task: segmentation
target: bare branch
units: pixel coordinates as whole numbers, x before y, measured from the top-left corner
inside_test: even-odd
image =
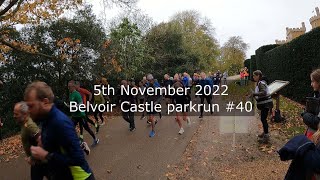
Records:
[[[12,1],[11,1],[9,5],[4,9],[1,11],[0,12],[0,16],[2,16],[14,6],[18,1],[19,0],[14,0]]]
[[[0,0],[0,7],[1,7],[5,0]]]
[[[17,5],[17,6],[13,11],[12,13],[7,15],[8,16],[2,16],[0,13],[0,20],[4,19],[6,17],[11,17],[15,15],[19,9],[21,5],[24,0],[20,0]],[[19,0],[15,0],[16,2]]]

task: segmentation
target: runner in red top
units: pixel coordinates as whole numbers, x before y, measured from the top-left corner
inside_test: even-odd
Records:
[[[81,88],[80,86],[80,82],[78,81],[76,81],[75,84],[76,85],[76,89],[80,94],[82,98],[83,102],[83,104],[87,105],[87,103],[92,101],[92,93],[86,89],[85,88]],[[86,114],[85,118],[90,124],[94,125],[96,129],[96,133],[100,132],[99,131],[99,127],[100,127],[98,123],[94,123],[94,121],[89,118],[87,113],[89,112],[86,112]],[[87,96],[89,96],[88,102],[87,100]]]

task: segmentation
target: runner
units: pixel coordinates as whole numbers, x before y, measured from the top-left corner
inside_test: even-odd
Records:
[[[87,103],[92,102],[92,93],[86,89],[80,87],[80,83],[79,81],[75,81],[76,89],[80,94],[82,98],[83,102],[83,104],[87,105]],[[96,123],[95,123],[88,117],[88,113],[86,110],[85,115],[85,117],[84,117],[86,121],[93,125],[96,129],[96,133],[100,132],[99,131],[99,126],[97,118],[96,119]],[[88,102],[87,100],[87,96],[89,96]]]
[[[54,95],[50,86],[43,82],[39,82],[30,83],[25,90],[24,98],[29,108],[30,116],[35,121],[41,122],[42,126],[41,137],[41,141],[39,141],[42,146],[30,146],[31,154],[35,159],[47,162],[48,172],[48,179],[62,179],[67,180],[71,179],[78,180],[95,180],[94,176],[88,164],[80,147],[79,141],[73,124],[67,116],[55,107],[53,103],[54,99]],[[81,104],[82,100],[77,102]],[[77,95],[81,98],[80,94]]]
[[[200,79],[199,83],[201,87],[201,91],[199,92],[202,106],[200,108],[200,114],[199,118],[203,118],[204,104],[204,99],[206,99],[207,103],[210,104],[212,103],[212,93],[213,84],[211,79],[206,77],[206,74],[203,72],[202,71],[200,75],[201,77],[201,81]],[[213,114],[213,111],[211,107],[210,110],[211,114]],[[207,89],[208,89],[209,87],[209,90],[204,90]],[[204,94],[207,93],[209,94]]]
[[[191,126],[191,122],[189,117],[188,116],[187,109],[182,108],[182,112],[176,112],[176,120],[178,124],[180,129],[178,133],[181,135],[185,132],[184,131],[181,121],[181,115],[183,116],[183,120],[187,122],[188,126]],[[189,104],[190,100],[188,95],[181,95],[175,94],[174,97],[175,101],[175,105],[178,106],[183,106],[183,108],[185,104]],[[181,89],[182,87],[185,91],[186,90],[185,87],[180,79],[178,74],[175,74],[174,78],[175,84],[174,82],[173,86],[176,90],[179,88]]]
[[[167,90],[168,93],[169,91],[168,92],[169,87],[173,87],[173,82],[174,81],[170,80],[170,76],[167,74],[165,74],[164,77],[164,86]],[[167,93],[166,95],[165,93],[165,101],[167,106],[169,105],[167,104],[172,104],[173,102],[173,97]]]
[[[121,111],[122,111],[122,115],[123,119],[129,123],[129,130],[132,132],[136,130],[135,126],[134,117],[134,112],[130,111],[130,105],[135,103],[134,100],[134,96],[131,94],[122,93],[124,94],[118,93],[120,96],[120,104],[122,104],[123,103]],[[121,83],[121,87],[127,87],[129,86],[127,81],[126,80],[122,80]],[[131,88],[130,86],[129,89]]]
[[[76,126],[79,122],[80,130],[80,139],[84,140],[83,139],[83,128],[91,135],[94,141],[92,145],[93,146],[97,145],[99,143],[99,139],[97,138],[89,127],[89,126],[85,118],[85,113],[80,111],[76,111],[78,112],[71,112],[71,118],[75,123]],[[70,93],[69,98],[70,103],[73,102],[75,102],[78,106],[83,103],[80,93],[77,91],[76,90],[75,82],[72,79],[68,84],[68,88]]]
[[[94,94],[94,105],[97,105],[97,108],[100,104],[104,105],[105,104],[105,100],[103,96],[102,97],[102,93],[100,90],[100,94],[98,94],[99,92],[97,89]],[[97,109],[99,108],[95,109],[94,113],[94,117],[96,121],[97,125],[99,121],[99,120],[97,116],[99,114],[100,119],[101,121],[101,125],[105,124],[104,123],[103,112],[101,112]],[[97,128],[97,133],[99,129],[100,128]]]
[[[147,112],[148,116],[148,120],[147,122],[151,124],[151,130],[149,134],[149,137],[154,137],[155,135],[155,124],[157,124],[158,120],[155,120],[155,119],[154,115],[158,112],[156,112],[154,107],[149,111]],[[154,79],[152,74],[148,74],[147,76],[148,86],[146,87],[151,88],[156,88],[160,86],[158,85],[157,85]],[[147,101],[150,105],[153,101],[155,107],[155,105],[159,100],[161,97],[162,99],[161,95],[156,95],[150,96],[152,95],[147,95],[147,98],[146,103]],[[154,91],[155,93],[155,90]],[[161,113],[160,114],[161,116]]]
[[[14,105],[14,118],[16,122],[20,125],[21,129],[21,139],[24,150],[27,157],[25,159],[31,166],[31,179],[34,180],[39,180],[44,178],[44,176],[47,176],[47,169],[46,164],[42,163],[32,158],[30,148],[32,146],[37,146],[40,135],[40,130],[38,126],[32,120],[29,115],[29,110],[28,105],[24,102],[20,102]]]
[[[159,88],[160,86],[160,85],[156,79],[154,79],[152,74],[148,74],[146,78],[146,82],[145,85],[147,89],[149,87],[154,88]],[[153,100],[151,101],[154,102],[154,105],[159,104],[161,104],[162,96],[160,95],[152,96],[152,97],[147,95],[147,98],[146,103],[148,99],[148,98]],[[161,110],[160,112],[158,112],[160,120],[161,118],[162,120],[162,115]],[[150,122],[148,118],[147,123],[151,125],[152,124],[151,121]],[[155,124],[157,124],[158,120],[157,121],[156,119]]]
[[[145,104],[146,98],[146,97],[145,93],[141,93],[144,92],[145,92],[146,87],[144,86],[143,81],[140,81],[139,84],[139,88],[138,101],[139,105],[141,104]],[[142,112],[142,115],[140,119],[144,119],[145,117],[145,112]]]

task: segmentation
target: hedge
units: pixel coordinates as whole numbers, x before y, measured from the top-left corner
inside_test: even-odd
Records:
[[[275,80],[281,80],[290,81],[290,84],[281,91],[281,94],[299,102],[303,102],[306,96],[312,92],[312,89],[310,85],[310,73],[315,69],[320,68],[320,28],[317,28],[295,39],[288,43],[276,47],[271,50],[267,51],[263,54],[264,47],[259,48],[256,52],[259,59],[258,62],[258,66],[264,74],[266,74],[268,78],[271,82]]]
[[[266,69],[266,67],[268,63],[268,61],[265,61],[264,58],[264,54],[268,51],[274,49],[274,48],[280,46],[276,44],[272,44],[270,45],[266,45],[259,48],[255,51],[256,55],[256,63],[257,69],[261,70],[262,69]]]

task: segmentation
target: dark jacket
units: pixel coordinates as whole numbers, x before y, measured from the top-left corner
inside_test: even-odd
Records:
[[[284,179],[287,180],[307,180],[311,179],[312,173],[316,171],[311,167],[316,167],[316,165],[312,165],[309,163],[317,160],[320,161],[320,156],[318,157],[312,157],[316,154],[318,154],[318,150],[320,153],[320,150],[316,149],[316,147],[314,143],[309,140],[306,136],[302,135],[298,135],[293,138],[286,143],[278,152],[282,161],[292,160],[292,161],[286,174]],[[320,169],[320,163],[319,161],[318,166]]]
[[[314,114],[306,111],[301,114],[302,118],[303,116],[303,121],[308,127],[312,129],[311,131],[316,131],[318,129],[318,125],[320,121],[320,117],[319,116],[320,114]],[[315,98],[319,98],[319,92],[314,92],[314,93],[313,97]]]
[[[41,139],[44,149],[50,153],[50,157],[48,163],[49,179],[61,179],[68,180],[74,179],[72,172],[70,168],[78,168],[79,171],[77,175],[88,177],[92,172],[86,160],[85,159],[83,151],[80,146],[79,139],[77,136],[73,122],[63,113],[54,106],[53,106],[47,117],[42,120],[42,124]]]
[[[199,93],[199,95],[212,95],[213,93],[213,83],[212,79],[207,77],[207,78],[199,80],[199,84],[201,87],[200,91],[198,91]]]

